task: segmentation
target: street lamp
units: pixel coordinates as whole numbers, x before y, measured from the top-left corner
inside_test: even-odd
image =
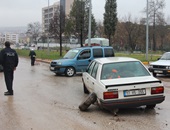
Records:
[[[49,53],[49,0],[48,1],[48,29],[47,36],[48,48],[48,55]]]
[[[88,46],[90,46],[91,40],[91,19],[92,9],[92,5],[91,0],[89,0],[89,21],[88,34]]]
[[[146,21],[146,59],[148,62],[148,44],[149,32],[148,34],[149,30],[149,26],[148,28],[149,21],[148,23],[149,20],[148,19],[148,9],[149,3],[148,5],[148,0],[147,1],[147,5],[146,18],[147,16]]]

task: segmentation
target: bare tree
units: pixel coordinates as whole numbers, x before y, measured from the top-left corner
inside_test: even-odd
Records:
[[[132,22],[131,15],[129,14],[127,18],[124,19],[126,19],[123,25],[124,25],[125,32],[124,34],[126,35],[127,39],[127,43],[130,50],[132,52],[136,49],[138,45],[138,41],[141,36],[143,28],[142,30],[142,26],[140,26],[137,22],[137,20],[134,21],[136,22]]]
[[[37,39],[38,41],[37,37],[38,38],[41,32],[41,26],[39,22],[33,22],[35,23],[30,23],[28,24],[27,33],[28,34],[31,36],[32,40],[31,42],[35,42],[33,43],[37,44]]]
[[[49,30],[50,37],[51,37],[57,40],[58,39],[60,39],[60,56],[62,56],[62,34],[64,33],[65,23],[65,15],[63,11],[64,11],[63,8],[63,6],[57,6],[55,13],[53,17],[50,21]]]
[[[101,21],[97,23],[97,28],[96,33],[98,37],[104,37],[104,27]]]
[[[152,30],[153,49],[155,52],[156,48],[156,26],[159,20],[160,15],[162,14],[162,10],[165,6],[165,4],[164,0],[150,0],[149,3],[148,14],[151,21],[149,22],[152,22],[153,27]],[[146,13],[146,8],[145,11]]]

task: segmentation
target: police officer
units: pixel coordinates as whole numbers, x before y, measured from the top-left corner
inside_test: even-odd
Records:
[[[34,66],[36,54],[34,50],[35,49],[31,49],[30,53],[29,54],[29,55],[31,59],[31,66]]]
[[[18,65],[18,55],[15,50],[11,49],[10,44],[10,42],[6,41],[5,44],[5,48],[1,50],[0,57],[0,61],[2,64],[4,70],[4,74],[6,86],[8,91],[3,94],[5,95],[13,95],[13,85],[14,71]]]

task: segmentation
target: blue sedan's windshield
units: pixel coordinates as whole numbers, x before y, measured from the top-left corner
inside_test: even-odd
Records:
[[[170,60],[170,53],[167,53],[163,54],[163,56],[159,59],[162,60]]]
[[[79,51],[79,49],[71,49],[73,50],[69,50],[65,55],[63,58],[66,59],[74,59],[77,54]]]

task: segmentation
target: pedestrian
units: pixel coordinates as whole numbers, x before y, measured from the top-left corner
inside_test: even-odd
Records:
[[[18,66],[18,55],[14,49],[11,49],[10,44],[10,42],[6,41],[5,44],[5,48],[1,50],[0,55],[0,61],[3,67],[4,75],[6,86],[8,91],[3,94],[6,95],[13,95],[14,91],[13,93],[13,87],[14,71],[15,71],[17,66]]]
[[[34,66],[35,62],[36,53],[35,53],[34,49],[31,49],[29,54],[31,61],[31,66]]]

